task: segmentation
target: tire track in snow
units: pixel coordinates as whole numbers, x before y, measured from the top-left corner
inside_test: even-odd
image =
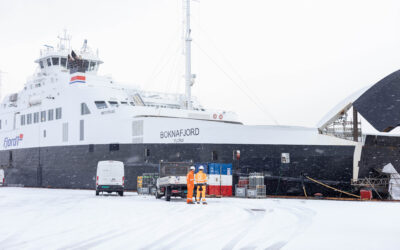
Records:
[[[129,228],[125,230],[116,232],[112,231],[114,233],[106,233],[106,235],[96,235],[88,239],[83,240],[67,246],[60,249],[84,249],[95,248],[102,245],[104,243],[115,240],[120,237],[139,231],[143,232],[151,232],[155,227],[160,218],[154,217],[142,216],[148,214],[146,213],[140,215],[141,220],[135,220],[135,226]],[[169,205],[173,205],[164,210],[168,213],[172,212],[177,213],[187,210],[182,205],[182,203],[170,204],[172,203],[166,203]],[[153,205],[159,205],[165,203],[156,203]]]
[[[190,213],[196,211],[192,211],[198,208],[196,208],[189,211],[182,206],[182,211],[186,212],[184,217],[188,216],[192,216],[191,220],[187,222],[184,224],[182,224],[177,228],[172,231],[169,232],[161,237],[157,239],[154,239],[154,242],[145,246],[140,248],[141,249],[155,249],[159,248],[164,249],[176,248],[176,245],[174,245],[175,240],[181,238],[186,235],[190,236],[191,234],[200,228],[208,224],[208,219],[212,219],[212,217],[207,218],[207,220],[203,219],[204,215],[201,215],[194,218],[193,217]],[[200,223],[196,223],[196,227],[193,227],[193,221],[203,221]],[[161,242],[161,244],[159,243],[157,242]]]
[[[139,230],[144,230],[153,228],[152,224],[157,222],[156,218],[151,219],[143,218],[140,222],[136,222],[135,226],[129,227],[129,228],[122,231],[123,232],[119,231],[115,232],[113,229],[106,233],[95,235],[87,239],[79,241],[61,248],[59,248],[60,250],[73,249],[87,249],[99,246],[103,243],[107,242],[111,240],[114,240],[119,237],[127,235],[128,233],[132,233]]]
[[[280,249],[286,245],[291,240],[303,232],[312,222],[312,217],[316,214],[313,210],[298,206],[292,207],[276,206],[272,206],[272,208],[266,210],[263,217],[259,215],[255,214],[254,218],[253,218],[247,222],[248,226],[237,234],[235,236],[232,241],[225,245],[222,249],[237,249],[235,248],[244,249]],[[282,218],[283,220],[291,215],[295,217],[295,221],[281,228],[278,223],[276,228],[267,228],[270,226],[270,222],[278,222]],[[256,234],[264,231],[265,233],[253,238],[251,234]],[[246,236],[250,236],[250,239],[247,239]]]
[[[261,220],[265,215],[265,213],[255,212],[249,209],[246,209],[244,210],[250,214],[250,219],[248,224],[247,227],[246,227],[238,233],[237,232],[236,236],[221,249],[225,250],[229,250],[234,248],[236,244],[246,236],[249,232],[252,227],[255,227],[253,226],[261,221]]]
[[[316,212],[313,210],[303,207],[298,206],[288,207],[279,206],[275,208],[278,210],[285,211],[289,214],[296,216],[296,222],[293,224],[281,228],[277,231],[269,235],[268,239],[274,239],[274,241],[267,246],[266,249],[274,250],[282,248],[293,239],[303,233],[306,228],[310,226],[312,222],[312,218],[315,216]]]

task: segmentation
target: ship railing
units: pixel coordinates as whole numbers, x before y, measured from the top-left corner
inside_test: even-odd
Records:
[[[351,185],[359,187],[369,187],[373,186],[377,187],[388,186],[390,181],[390,178],[365,178],[363,179],[351,180]]]

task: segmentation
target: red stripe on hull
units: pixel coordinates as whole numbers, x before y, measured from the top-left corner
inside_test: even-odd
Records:
[[[86,79],[86,77],[84,76],[75,76],[70,78],[72,79],[69,81],[74,81],[78,80],[85,81]]]

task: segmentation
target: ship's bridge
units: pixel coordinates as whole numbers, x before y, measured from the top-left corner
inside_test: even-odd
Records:
[[[73,63],[76,61],[70,55],[70,51],[78,58],[81,63],[80,67],[82,72],[92,73],[96,74],[99,68],[99,65],[103,63],[98,56],[98,51],[94,53],[87,44],[87,40],[85,40],[82,47],[78,53],[73,52],[70,45],[70,37],[65,32],[63,37],[58,37],[60,41],[56,48],[52,46],[48,45],[43,45],[46,47],[40,51],[40,58],[34,61],[39,65],[40,72],[46,75],[55,72],[63,71],[66,72],[74,66]]]

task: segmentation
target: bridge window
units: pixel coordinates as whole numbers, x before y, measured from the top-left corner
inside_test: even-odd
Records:
[[[39,61],[40,68],[43,69],[44,67],[43,61]]]
[[[95,101],[95,105],[96,105],[98,109],[103,109],[107,108],[107,105],[105,101]]]
[[[48,121],[49,121],[53,120],[54,116],[54,111],[55,110],[52,109],[48,110]]]
[[[128,105],[128,103],[126,102],[121,102],[121,105]]]
[[[27,114],[27,124],[31,124],[32,122],[32,114]]]
[[[25,115],[21,115],[20,120],[21,118],[21,126],[25,125]]]
[[[35,112],[34,115],[34,121],[32,122],[37,123],[39,122],[39,112]]]
[[[47,58],[47,64],[50,68],[51,65],[51,61],[50,58]]]
[[[56,119],[61,119],[62,117],[62,108],[60,107],[61,108],[56,108]]]
[[[117,101],[109,101],[110,106],[113,107],[118,107],[119,106]]]
[[[55,65],[59,65],[59,58],[57,57],[53,57],[52,60],[52,64]]]
[[[91,71],[95,70],[96,66],[96,62],[91,61],[90,64],[89,71]]]
[[[45,122],[46,120],[46,111],[41,111],[41,122]]]
[[[90,113],[90,111],[86,104],[87,103],[81,103],[81,115],[91,114]]]
[[[130,105],[135,106],[134,102],[130,102]]]
[[[89,61],[85,60],[83,62],[83,67],[84,71],[87,71],[89,67]]]
[[[66,65],[67,59],[65,58],[61,58],[61,66],[66,67]]]

